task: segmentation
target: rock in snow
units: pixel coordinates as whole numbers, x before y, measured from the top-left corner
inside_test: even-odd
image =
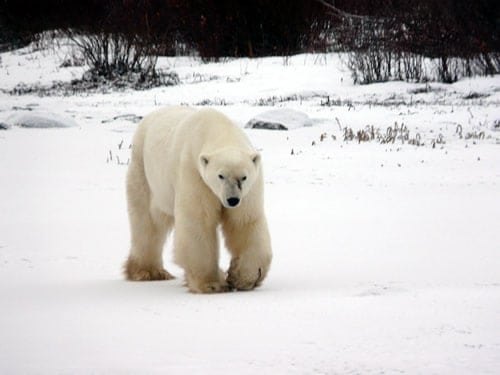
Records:
[[[286,109],[277,109],[264,112],[249,120],[245,126],[247,128],[258,129],[281,130],[289,130],[298,128],[311,126],[313,122],[308,116],[308,115],[302,112],[290,109]]]
[[[78,125],[73,119],[49,112],[33,111],[23,111],[12,115],[6,119],[5,124],[8,126],[16,126],[28,128],[61,128],[76,127]]]

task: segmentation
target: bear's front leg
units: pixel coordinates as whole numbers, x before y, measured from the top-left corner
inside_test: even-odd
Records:
[[[251,290],[260,285],[266,276],[268,272],[272,258],[271,241],[265,218],[261,218],[249,223],[238,223],[224,222],[223,229],[227,248],[231,252],[232,257],[227,280],[230,286],[239,290]]]
[[[225,278],[225,274],[220,270],[218,265],[219,259],[219,246],[217,234],[217,225],[206,218],[197,216],[194,212],[187,216],[179,214],[175,217],[175,236],[174,240],[175,262],[184,269],[186,282],[190,291],[194,293],[215,293],[226,292],[230,290],[229,286]]]

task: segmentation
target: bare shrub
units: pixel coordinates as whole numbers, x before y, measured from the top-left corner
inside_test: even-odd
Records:
[[[155,69],[157,60],[157,52],[154,45],[152,45],[138,36],[126,36],[122,34],[108,32],[104,32],[92,34],[82,34],[69,31],[68,35],[78,48],[85,61],[97,75],[109,78],[130,73],[139,73],[145,77],[156,75]]]
[[[351,72],[354,83],[367,84],[371,83],[388,81],[391,77],[392,55],[390,52],[385,52],[374,49],[370,49],[365,51],[356,51],[348,53],[347,60],[347,66]]]
[[[482,53],[477,55],[474,61],[474,65],[478,68],[483,75],[491,75],[500,73],[500,52],[495,52],[491,53]]]
[[[348,53],[347,66],[351,71],[355,83],[368,83],[386,81],[392,79],[420,82],[430,80],[451,83],[465,77],[496,74],[500,72],[499,38],[497,33],[498,23],[496,16],[498,7],[494,1],[473,2],[465,0],[454,1],[448,0],[399,1],[395,2],[358,0],[354,1],[338,0],[318,0],[330,14],[334,25],[334,46]],[[431,61],[431,70],[426,72],[427,60]]]
[[[397,69],[396,78],[399,80],[404,80],[410,82],[420,82],[425,81],[428,79],[425,73],[424,64],[424,60],[423,56],[414,53],[408,52],[402,52],[397,56],[395,64],[397,65]]]
[[[437,80],[444,83],[452,83],[457,81],[459,77],[460,73],[460,65],[457,59],[450,58],[446,56],[443,56],[434,60],[433,63],[435,67]]]

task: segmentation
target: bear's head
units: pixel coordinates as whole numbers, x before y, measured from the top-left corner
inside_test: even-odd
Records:
[[[199,158],[199,169],[201,177],[205,183],[218,198],[224,207],[229,208],[237,207],[250,190],[259,175],[260,163],[260,155],[257,153],[250,153],[236,149],[225,148],[210,154],[202,154]]]

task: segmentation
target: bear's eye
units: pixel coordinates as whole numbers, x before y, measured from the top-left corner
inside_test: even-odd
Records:
[[[244,181],[247,179],[246,175],[245,177],[244,175],[241,180]]]
[[[224,178],[224,176],[220,174],[219,173],[218,178],[221,180],[225,179]]]

